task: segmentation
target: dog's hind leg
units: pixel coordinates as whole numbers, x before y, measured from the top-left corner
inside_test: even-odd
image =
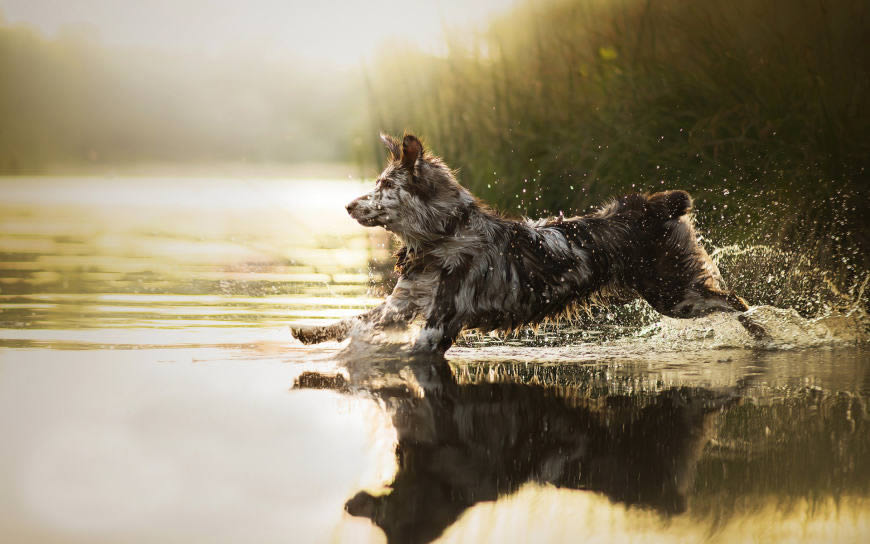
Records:
[[[708,298],[715,298],[720,300],[732,310],[740,312],[737,319],[747,332],[757,341],[770,340],[770,336],[763,326],[757,323],[744,313],[750,308],[744,300],[732,291],[725,291],[707,288],[704,292]]]
[[[718,311],[733,312],[731,311],[743,312],[749,309],[744,300],[731,291],[724,291],[717,288],[712,288],[705,285],[698,285],[685,291],[680,301],[673,306],[667,305],[663,307],[653,305],[662,313],[673,317],[684,318],[694,318]]]
[[[740,323],[753,338],[760,341],[766,340],[770,340],[771,338],[769,334],[764,327],[754,321],[745,314],[740,314],[737,318]]]

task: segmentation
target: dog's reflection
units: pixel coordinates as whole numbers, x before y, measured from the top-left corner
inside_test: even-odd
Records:
[[[398,470],[387,494],[376,496],[362,490],[345,504],[351,515],[367,517],[384,530],[389,542],[429,542],[436,538],[473,504],[515,492],[528,481],[602,493],[612,500],[655,509],[667,515],[685,511],[687,492],[715,413],[735,398],[731,395],[698,388],[683,388],[636,396],[608,394],[605,383],[597,395],[566,395],[564,389],[518,383],[459,384],[443,357],[428,357],[366,365],[365,376],[350,370],[350,379],[306,372],[297,381],[297,387],[324,387],[375,396],[389,411],[398,436],[397,456]]]

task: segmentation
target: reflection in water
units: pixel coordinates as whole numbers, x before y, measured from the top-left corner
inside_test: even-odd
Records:
[[[346,509],[351,515],[368,517],[385,531],[389,542],[427,542],[436,538],[470,506],[514,492],[528,482],[601,492],[616,501],[652,507],[665,513],[683,512],[697,459],[706,440],[711,415],[729,402],[732,396],[698,388],[673,389],[658,394],[640,406],[629,396],[613,395],[591,402],[582,398],[565,398],[549,387],[514,383],[459,384],[454,380],[445,360],[417,360],[401,366],[394,376],[406,376],[408,383],[367,390],[388,407],[398,434],[397,459],[399,468],[388,494],[375,496],[363,490],[347,502]],[[310,375],[302,375],[299,384],[324,382]]]
[[[428,542],[437,538],[473,505],[510,496],[528,483],[599,493],[615,503],[649,509],[667,517],[686,512],[690,498],[694,502],[689,516],[719,519],[733,516],[739,508],[765,506],[765,500],[746,500],[773,492],[779,500],[816,495],[820,500],[834,493],[835,498],[856,492],[866,493],[870,466],[864,402],[858,396],[845,394],[828,396],[819,392],[795,396],[785,403],[756,404],[751,375],[737,381],[735,387],[713,389],[689,386],[621,391],[610,377],[598,374],[594,366],[578,374],[576,365],[569,370],[570,381],[550,371],[550,379],[530,379],[522,364],[502,373],[500,382],[481,381],[478,364],[450,365],[444,358],[379,357],[347,364],[348,377],[305,372],[296,380],[296,388],[328,388],[373,398],[387,410],[397,431],[397,471],[385,494],[360,491],[345,503],[348,514],[369,518],[386,533],[388,542]]]

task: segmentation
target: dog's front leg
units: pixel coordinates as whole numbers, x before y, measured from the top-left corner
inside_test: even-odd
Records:
[[[423,353],[444,353],[450,348],[461,331],[463,327],[462,322],[455,320],[445,322],[438,320],[427,320],[426,324],[419,334],[413,346],[413,351]]]
[[[404,278],[400,278],[393,291],[388,297],[384,304],[381,312],[372,322],[376,327],[383,328],[394,326],[403,327],[417,315],[417,306],[411,294],[413,285],[413,282]]]
[[[354,326],[361,324],[383,328],[393,326],[403,326],[415,316],[417,310],[411,295],[412,282],[404,278],[400,278],[392,293],[388,296],[385,302],[363,314],[325,326],[291,326],[291,332],[293,336],[305,344],[313,344],[331,340],[340,341],[346,338]]]
[[[313,344],[331,340],[340,341],[346,338],[351,329],[356,323],[377,321],[383,313],[387,303],[385,302],[363,314],[328,325],[322,326],[313,326],[299,325],[291,326],[291,333],[293,337],[299,340],[304,344]]]
[[[450,348],[465,324],[464,316],[457,311],[457,298],[462,279],[462,267],[456,267],[454,270],[442,273],[435,298],[427,311],[427,317],[425,325],[418,336],[413,347],[414,352],[435,353],[444,353]]]

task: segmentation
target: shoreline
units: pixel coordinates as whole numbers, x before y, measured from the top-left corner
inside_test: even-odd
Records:
[[[272,162],[256,163],[239,161],[200,163],[147,162],[125,164],[87,165],[59,164],[42,168],[38,170],[14,173],[0,173],[0,179],[48,177],[121,177],[128,178],[166,176],[190,178],[219,177],[284,178],[319,179],[343,179],[354,180],[367,179],[364,167],[351,163],[325,163],[317,162],[295,163],[278,163]],[[375,173],[369,173],[369,178]]]

